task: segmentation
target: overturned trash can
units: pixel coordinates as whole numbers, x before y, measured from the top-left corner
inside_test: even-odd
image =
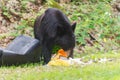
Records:
[[[0,48],[0,65],[17,65],[27,63],[31,63],[31,62],[33,63],[38,62],[40,61],[40,57],[41,53],[40,53],[41,51],[40,44],[39,40],[26,36],[22,35],[21,35],[17,37],[12,41],[14,42],[12,42],[4,49]]]

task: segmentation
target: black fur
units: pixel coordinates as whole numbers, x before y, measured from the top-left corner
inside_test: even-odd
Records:
[[[44,14],[38,17],[37,18],[34,24],[34,32],[35,38],[40,40],[42,49],[41,52],[44,59],[44,63],[46,64],[50,61],[52,52],[52,49],[54,45],[58,45],[63,49],[66,51],[69,50],[71,50],[71,52],[69,56],[72,57],[73,57],[73,49],[75,45],[75,39],[74,30],[76,26],[76,23],[75,23],[71,25],[67,17],[59,10],[55,8],[50,8],[46,10]]]

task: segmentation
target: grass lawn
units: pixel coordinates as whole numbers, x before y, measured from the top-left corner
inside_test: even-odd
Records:
[[[16,66],[6,67],[1,67],[0,70],[0,80],[119,80],[120,72],[120,60],[118,59],[115,60],[110,62],[102,63],[94,63],[89,65],[83,66],[78,66],[64,67],[56,66],[58,67],[52,66],[42,66],[38,64],[31,65],[27,65],[15,67]]]

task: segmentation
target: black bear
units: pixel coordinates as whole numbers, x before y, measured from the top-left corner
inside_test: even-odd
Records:
[[[36,39],[40,40],[41,44],[41,50],[42,48],[41,52],[44,60],[45,65],[46,64],[50,61],[53,47],[54,45],[58,45],[59,46],[66,51],[70,50],[68,51],[70,51],[69,57],[73,57],[73,49],[75,46],[75,37],[74,32],[76,25],[76,23],[73,23],[71,26],[70,22],[66,16],[59,10],[55,8],[48,8],[45,12],[45,13],[40,16],[36,18],[34,25],[34,34]]]

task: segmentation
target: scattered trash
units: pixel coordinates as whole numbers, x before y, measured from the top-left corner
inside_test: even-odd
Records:
[[[48,66],[65,66],[78,65],[82,65],[91,64],[92,62],[93,61],[88,61],[90,62],[86,63],[82,61],[81,62],[81,58],[74,58],[76,59],[71,58],[67,58],[68,56],[66,52],[62,49],[58,50],[57,54],[53,55],[53,58],[52,56],[50,63],[49,61]]]
[[[51,66],[67,66],[78,65],[82,65],[83,66],[91,64],[95,62],[94,60],[90,60],[86,62],[83,61],[82,58],[73,58],[75,59],[71,58],[67,58],[68,54],[67,56],[67,52],[66,52],[62,49],[61,49],[56,53],[58,54],[53,55],[53,58],[52,56],[51,61],[46,65]],[[101,58],[97,61],[99,63],[103,63],[114,60],[112,59],[105,58]]]
[[[48,65],[53,66],[69,66],[70,65],[68,59],[67,58],[67,54],[63,49],[59,49],[61,50],[58,50],[57,54],[53,55],[53,58],[52,56],[50,63],[49,61]]]

